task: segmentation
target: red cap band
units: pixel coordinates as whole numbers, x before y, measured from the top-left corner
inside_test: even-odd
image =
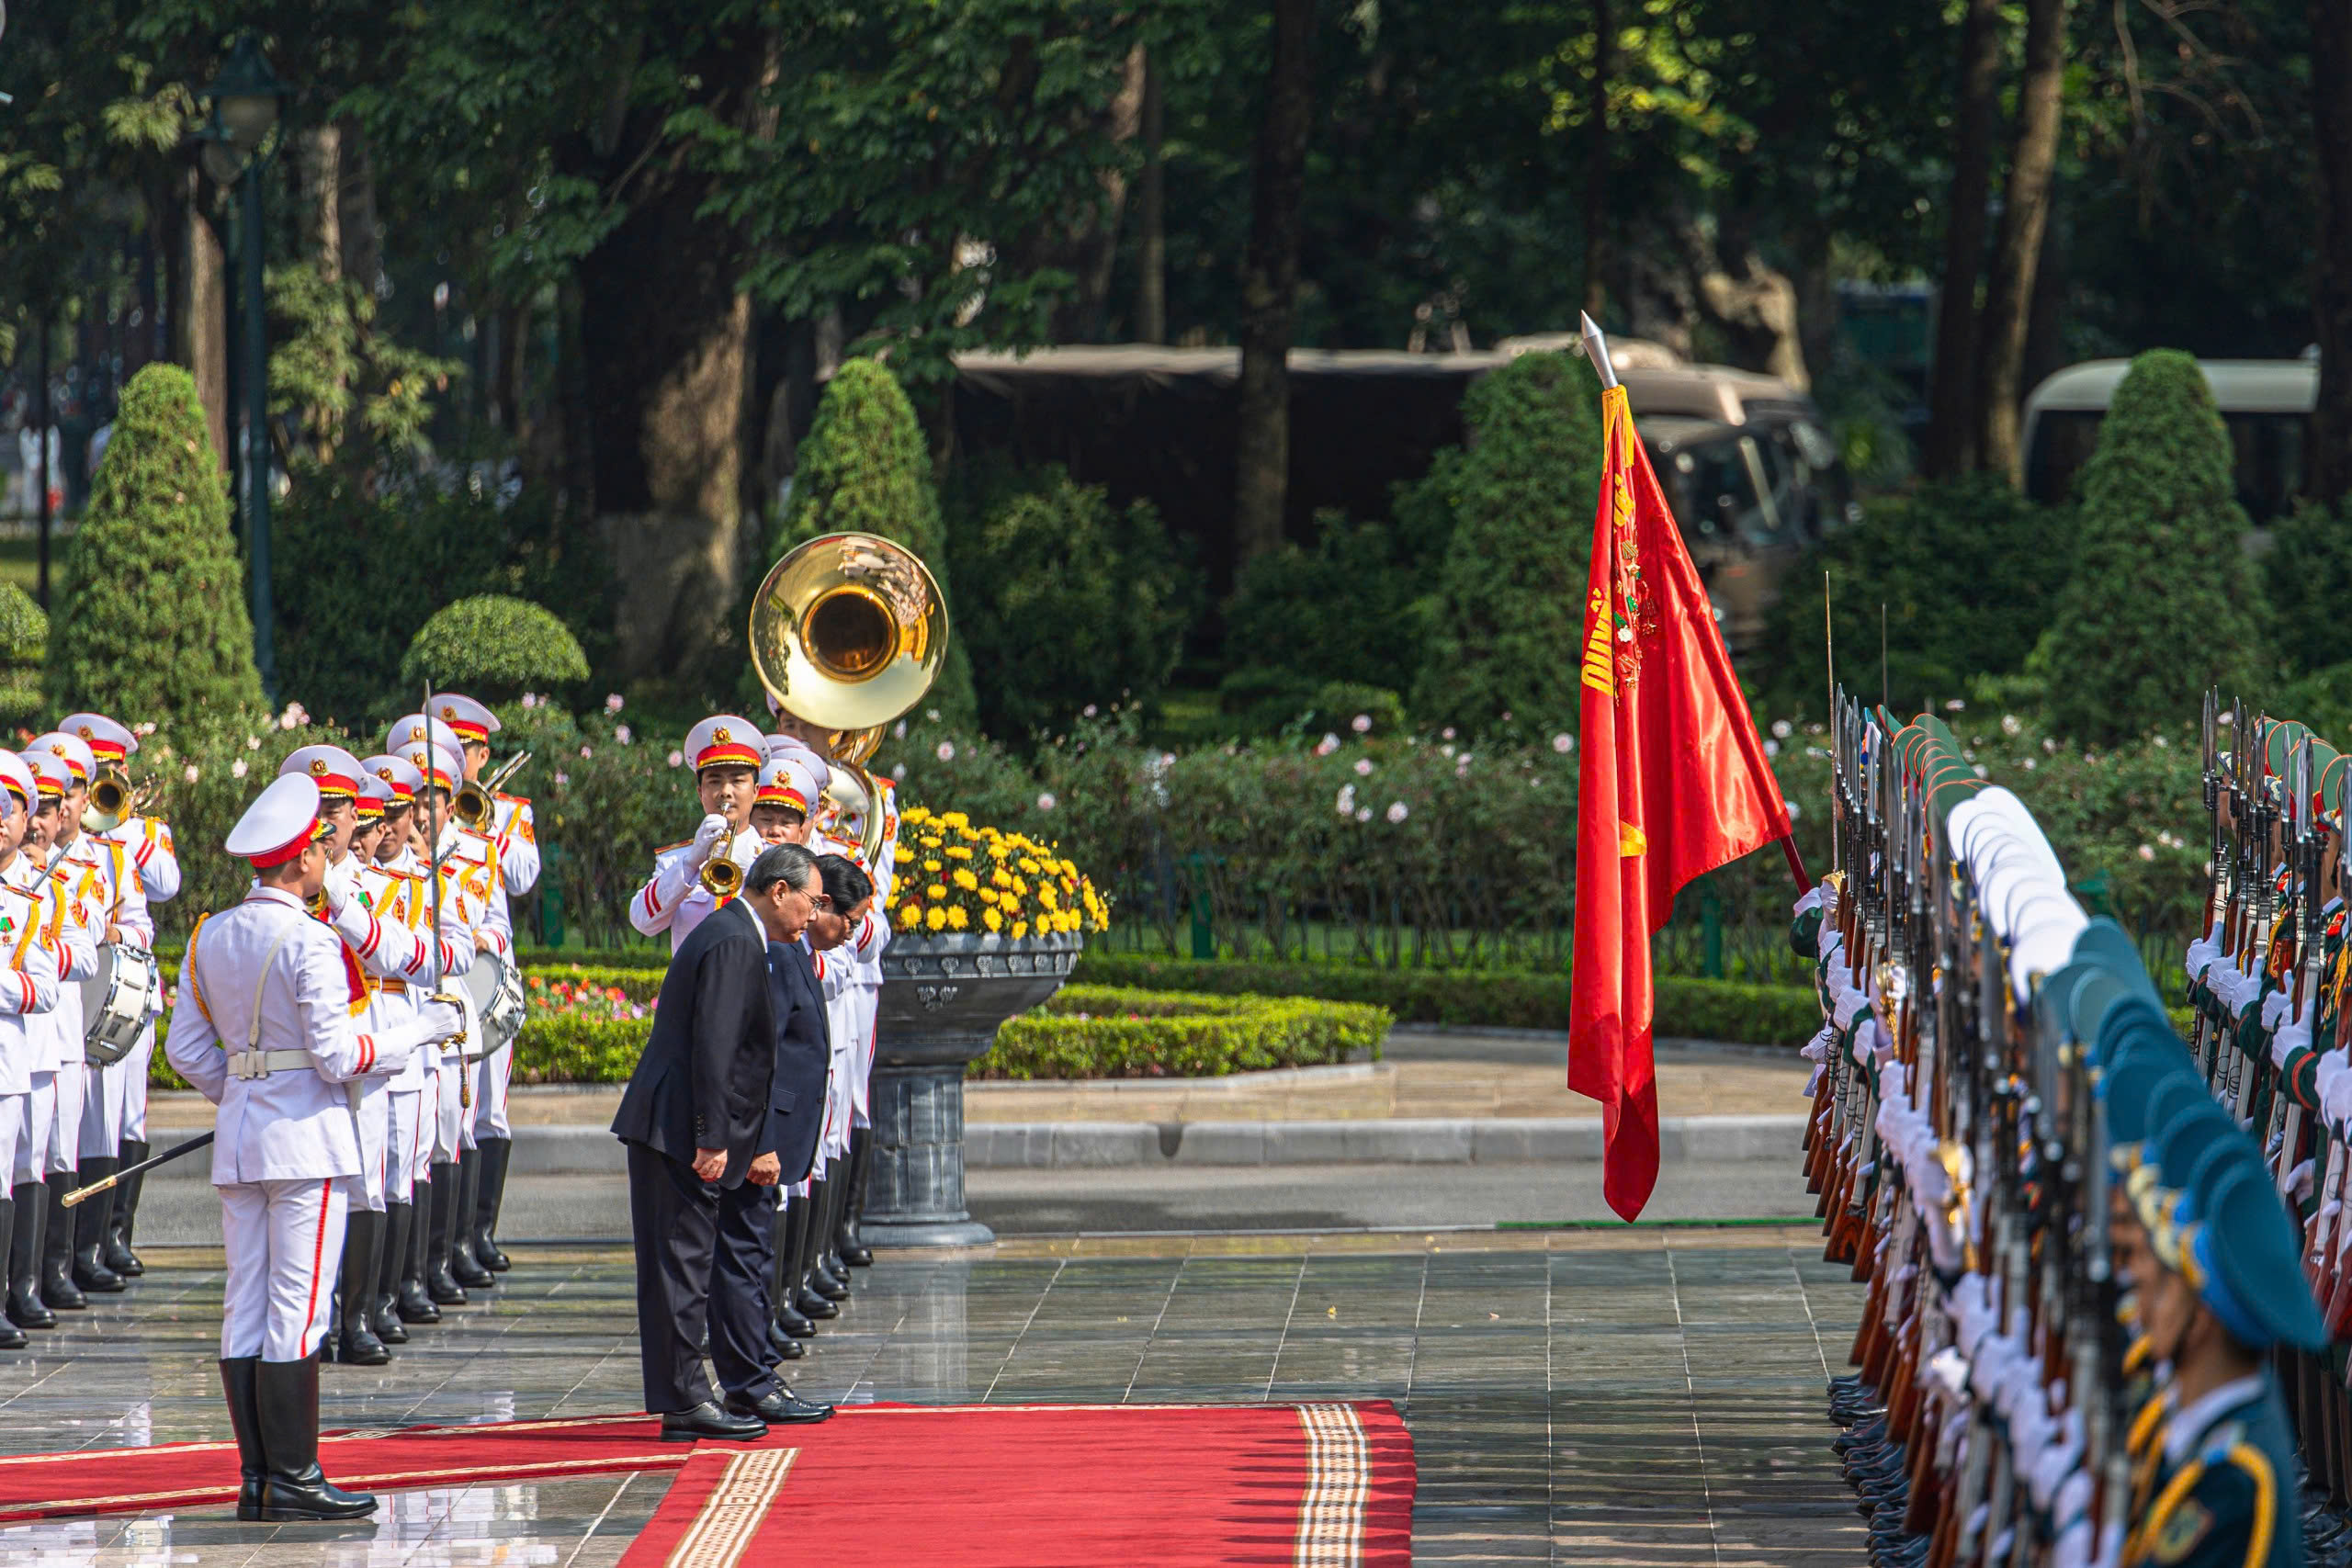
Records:
[[[246,857],[256,870],[269,870],[298,859],[320,836],[325,825],[315,818],[301,833],[284,846],[263,853]]]

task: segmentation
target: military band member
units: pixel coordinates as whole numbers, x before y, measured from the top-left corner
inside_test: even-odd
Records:
[[[19,1145],[15,1182],[42,1187],[32,1225],[18,1224],[14,1241],[32,1247],[19,1281],[17,1258],[11,1250],[11,1317],[23,1327],[52,1327],[55,1310],[80,1310],[87,1300],[71,1278],[73,1217],[62,1210],[62,1196],[74,1186],[85,1080],[84,1013],[79,982],[97,973],[96,941],[89,920],[96,911],[74,895],[72,872],[58,840],[73,782],[65,759],[45,747],[19,754],[35,779],[37,792],[23,855],[11,868],[18,885],[46,899],[52,938],[61,950],[63,973],[55,1007],[36,1018],[31,1030],[39,1043],[27,1137]],[[23,1316],[15,1309],[21,1295]]]
[[[169,825],[159,818],[141,811],[137,795],[114,827],[105,828],[95,813],[87,820],[94,838],[121,845],[131,860],[148,910],[176,897],[183,881]],[[120,1166],[128,1168],[144,1160],[150,1153],[146,1124],[150,1066],[155,1042],[155,1026],[163,1012],[161,987],[156,987],[149,1022],[130,1053],[105,1070],[121,1078],[121,1134],[117,1153]],[[143,1186],[143,1175],[130,1177],[108,1196],[108,1216],[100,1256],[107,1268],[126,1278],[137,1278],[144,1269],[131,1248],[137,1208]],[[99,773],[125,773],[129,758],[140,750],[139,738],[130,728],[104,715],[85,712],[67,716],[57,728],[84,740],[90,748]]]
[[[480,1175],[467,1179],[476,1194],[466,1233],[472,1262],[493,1273],[506,1271],[510,1261],[495,1245],[494,1233],[512,1148],[509,1104],[514,1043],[508,1039],[483,1059],[473,1137]],[[531,804],[526,797],[500,791],[490,795],[492,814],[487,831],[496,852],[497,874],[491,878],[485,901],[497,906],[497,926],[511,934],[514,928],[511,901],[531,893],[541,873]],[[480,784],[491,754],[489,737],[500,731],[502,724],[487,705],[457,693],[440,693],[428,696],[425,708],[456,733],[465,780]]]
[[[225,848],[252,863],[256,879],[242,903],[199,921],[190,936],[164,1045],[170,1065],[218,1107],[211,1179],[221,1198],[226,1261],[220,1370],[241,1460],[241,1519],[351,1518],[373,1512],[375,1498],[334,1487],[318,1467],[318,1347],[327,1329],[329,1285],[323,1260],[340,1256],[351,1192],[363,1173],[354,1080],[428,1043],[456,1038],[462,1015],[435,1000],[399,1031],[376,1033],[358,1027],[354,1011],[368,996],[355,962],[333,931],[309,913],[326,883],[325,826],[317,784],[300,773],[275,779],[241,818]]]
[[[0,976],[0,1174],[18,1168],[18,1150],[31,1131],[33,1072],[48,1063],[47,1042],[33,1027],[34,1019],[54,1009],[64,966],[47,920],[49,900],[8,879],[24,857],[20,847],[29,826],[31,804],[38,795],[32,774],[17,756],[0,751],[0,950],[6,953],[7,970]],[[0,1257],[15,1258],[16,1225],[32,1226],[46,1210],[36,1188],[21,1211],[13,1197],[0,1200]],[[15,1320],[0,1320],[0,1348],[22,1348],[28,1341]],[[36,1247],[24,1252],[25,1278],[29,1287]]]
[[[762,767],[750,817],[750,825],[763,845],[786,842],[806,845],[809,834],[808,809],[814,795],[807,772],[796,761],[772,756]]]
[[[413,813],[428,921],[432,918],[435,895],[432,869],[436,858],[440,871],[439,919],[445,935],[473,950],[463,958],[469,968],[481,953],[511,960],[511,939],[494,926],[499,911],[480,901],[493,863],[489,840],[465,831],[452,816],[454,795],[462,779],[462,763],[448,746],[412,743],[399,752],[420,773]],[[435,1305],[465,1304],[467,1288],[485,1289],[494,1280],[467,1255],[460,1257],[460,1213],[470,1213],[463,1188],[462,1156],[471,1144],[473,1110],[480,1089],[478,1043],[444,1051],[434,1083],[429,1207],[424,1228],[423,1289]]]
[[[745,870],[763,844],[749,822],[764,759],[758,728],[736,715],[708,716],[690,730],[683,751],[694,772],[704,818],[692,840],[658,851],[652,874],[630,901],[630,921],[640,933],[650,936],[669,932],[674,948],[719,902],[701,880],[706,868],[714,858],[729,858]]]

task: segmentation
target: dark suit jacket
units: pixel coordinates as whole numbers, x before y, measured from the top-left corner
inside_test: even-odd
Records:
[[[738,902],[713,912],[677,947],[666,973],[648,1043],[625,1092],[611,1130],[620,1137],[689,1166],[699,1148],[724,1148],[729,1156],[720,1186],[737,1187],[758,1152],[769,1111],[775,1065],[776,1013],[769,979],[765,932],[752,910]]]
[[[776,1034],[771,1110],[761,1147],[778,1154],[784,1183],[802,1180],[812,1166],[821,1132],[830,1056],[830,1038],[823,998],[807,950],[797,943],[769,945],[776,1015],[781,1021]]]

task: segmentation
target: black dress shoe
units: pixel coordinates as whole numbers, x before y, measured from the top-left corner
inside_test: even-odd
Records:
[[[664,1440],[691,1441],[705,1438],[741,1440],[754,1440],[765,1435],[766,1425],[757,1417],[734,1415],[706,1400],[686,1411],[662,1414],[661,1437]]]
[[[829,1320],[840,1317],[840,1308],[831,1301],[813,1291],[803,1289],[793,1303],[799,1313],[810,1319]]]
[[[779,1388],[755,1401],[738,1394],[729,1394],[725,1401],[726,1411],[732,1416],[761,1420],[769,1425],[812,1424],[830,1419],[834,1413],[833,1405],[803,1400],[787,1389]]]

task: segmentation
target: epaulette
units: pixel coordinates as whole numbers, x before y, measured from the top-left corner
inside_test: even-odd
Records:
[[[527,806],[531,804],[530,798],[503,793],[499,793],[494,795],[495,800],[512,805]]]
[[[654,852],[656,855],[667,854],[690,846],[695,841],[692,839],[675,843],[660,847]]]

